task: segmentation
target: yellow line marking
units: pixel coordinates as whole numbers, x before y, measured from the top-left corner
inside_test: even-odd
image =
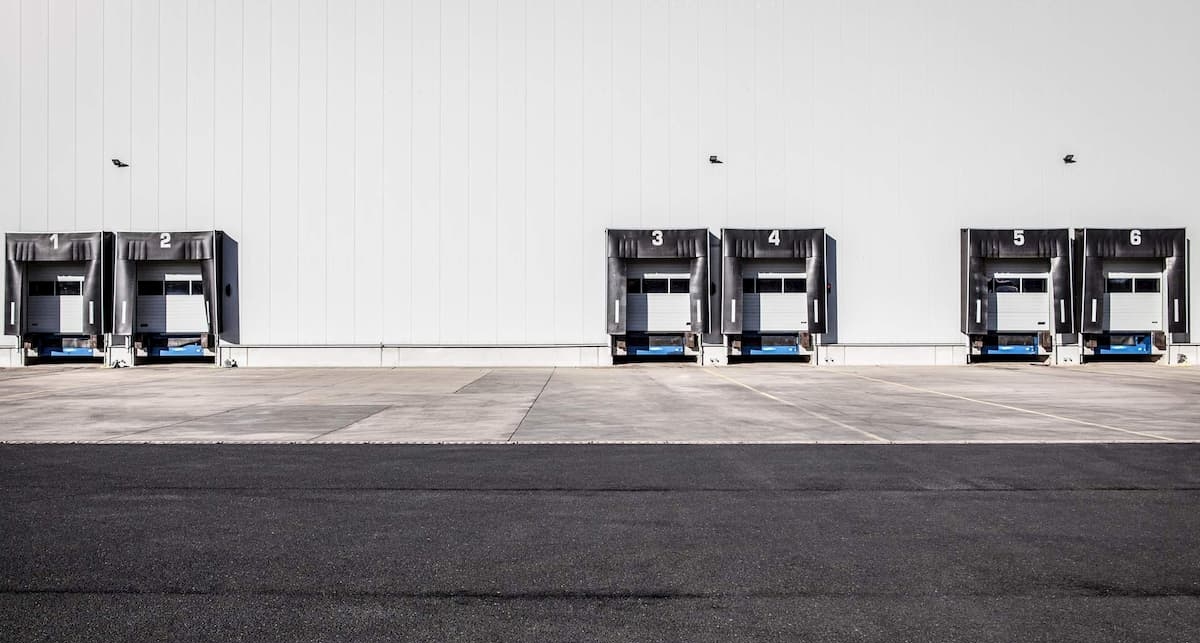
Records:
[[[865,436],[879,442],[890,443],[891,441],[872,433],[849,425],[839,421],[763,391],[719,372],[711,367],[703,370],[772,400],[801,411],[813,417]]]
[[[849,372],[840,372],[846,375],[874,382],[892,385],[917,391],[1014,411],[1036,415],[1061,421],[1088,426],[1165,441],[1176,442],[1173,438],[1096,423],[999,403],[982,400],[939,391],[871,377]]]

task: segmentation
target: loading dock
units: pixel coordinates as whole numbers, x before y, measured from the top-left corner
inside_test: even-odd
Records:
[[[111,236],[107,233],[64,233],[10,233],[6,235],[6,292],[4,306],[4,332],[18,338],[22,361],[57,358],[70,359],[103,358],[105,349],[106,307],[110,270],[106,264],[111,256]]]
[[[1018,356],[1048,359],[1060,344],[1073,342],[1074,327],[1071,270],[1071,237],[1069,229],[961,229],[962,270],[961,274],[962,292],[961,312],[962,332],[969,338],[969,361],[980,361],[988,358]]]
[[[708,250],[708,229],[672,229],[611,230],[607,230],[607,324],[613,358],[631,358],[686,356],[698,356],[701,349],[701,337],[707,330],[707,315],[709,299]]]
[[[160,358],[214,359],[217,339],[220,330],[221,274],[221,252],[223,233],[219,231],[196,232],[117,232],[114,268],[114,344],[123,346],[132,360]]]
[[[1152,356],[1164,354],[1176,336],[1184,338],[1188,331],[1188,282],[1186,229],[1110,229],[1088,228],[1077,234],[1076,272],[1078,301],[1084,358],[1106,356]]]
[[[730,357],[812,356],[815,350],[814,336],[826,332],[828,307],[826,271],[827,241],[824,229],[723,229],[722,236],[723,286],[722,293],[722,330]]]

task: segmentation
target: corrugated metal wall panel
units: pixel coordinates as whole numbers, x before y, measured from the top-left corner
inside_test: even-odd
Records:
[[[603,232],[605,227],[825,227],[838,246],[838,340],[845,342],[958,342],[957,230],[962,227],[1125,226],[1166,227],[1190,224],[1200,198],[1175,176],[1200,174],[1200,158],[1188,152],[1200,135],[1200,91],[1179,82],[1200,54],[1198,14],[1189,0],[1164,0],[1151,12],[1110,0],[1080,8],[1053,3],[1001,8],[981,0],[931,8],[917,3],[738,2],[650,3],[627,0],[517,3],[303,0],[292,2],[83,0],[77,3],[0,2],[0,90],[0,156],[0,231],[222,228],[240,245],[241,340],[250,343],[428,342],[605,342]],[[921,289],[878,288],[879,265],[902,266]],[[443,298],[450,283],[466,283],[466,296]],[[1068,169],[1058,159],[1070,151],[1081,161]],[[131,168],[113,168],[112,157],[131,161]],[[1095,69],[1138,70],[1096,75]]]

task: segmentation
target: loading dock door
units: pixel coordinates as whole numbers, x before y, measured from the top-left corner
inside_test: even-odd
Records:
[[[804,265],[760,262],[748,262],[742,270],[743,286],[742,304],[744,309],[742,324],[743,332],[754,333],[790,333],[807,332],[809,324],[808,313],[807,278]]]
[[[1162,269],[1158,262],[1106,261],[1104,267],[1105,330],[1114,331],[1154,331],[1163,329]]]
[[[34,264],[28,271],[27,326],[30,333],[83,334],[85,314],[84,308],[83,285],[86,269],[82,263],[46,264]],[[95,310],[90,312],[94,320]]]
[[[1053,330],[1050,322],[1051,312],[1050,274],[1048,260],[1002,259],[986,262],[988,307],[987,312],[987,330],[994,332],[1036,332]],[[1066,301],[1062,301],[1062,312],[1065,316]]]
[[[137,332],[144,333],[181,334],[198,334],[208,332],[209,326],[200,264],[195,262],[144,261],[137,265]]]
[[[690,270],[688,262],[635,262],[630,265],[627,274],[627,332],[686,332],[691,330],[690,286]]]

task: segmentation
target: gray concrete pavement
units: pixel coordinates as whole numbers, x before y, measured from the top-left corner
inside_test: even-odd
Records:
[[[661,364],[591,369],[510,368],[314,369],[220,369],[184,366],[107,369],[63,366],[0,370],[0,442],[485,442],[763,442],[770,443],[1049,442],[1200,441],[1200,369],[1139,364],[1101,364],[1070,368],[1023,365],[936,367],[815,368],[796,364],[758,364],[716,368]]]

